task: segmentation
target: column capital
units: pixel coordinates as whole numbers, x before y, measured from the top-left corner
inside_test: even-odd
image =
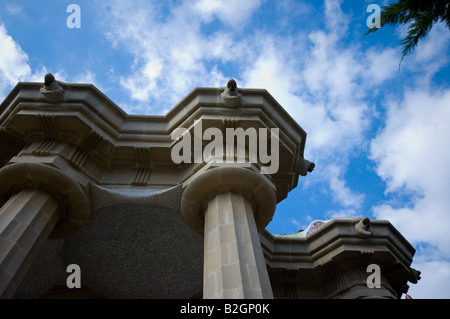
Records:
[[[14,163],[6,166],[0,169],[0,205],[4,205],[8,198],[24,189],[38,189],[51,195],[62,203],[61,217],[50,235],[51,238],[60,238],[69,236],[78,231],[92,215],[90,199],[77,182],[68,175],[58,169],[39,163]]]
[[[181,202],[182,215],[189,226],[196,232],[202,236],[204,232],[204,214],[208,204],[209,200],[218,194],[229,192],[239,194],[243,196],[249,201],[252,206],[255,220],[258,232],[262,231],[272,219],[276,206],[275,188],[268,178],[261,174],[245,168],[237,167],[217,167],[205,171],[200,174],[191,180],[184,189]]]

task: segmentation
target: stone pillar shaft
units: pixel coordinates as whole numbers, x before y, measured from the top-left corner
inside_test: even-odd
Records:
[[[26,189],[11,197],[0,209],[0,298],[12,298],[29,268],[35,256],[45,242],[60,217],[59,206],[58,202],[50,195],[39,190],[30,190]]]
[[[272,290],[260,241],[259,234],[269,223],[275,211],[276,201],[274,185],[268,179],[258,172],[243,168],[226,166],[211,169],[201,172],[186,185],[181,202],[183,216],[185,220],[192,229],[204,237],[204,298],[273,298]]]
[[[273,298],[270,282],[251,205],[249,201],[241,195],[228,192],[217,195],[210,200],[205,213],[204,248],[204,298],[249,298],[253,299],[260,298]]]

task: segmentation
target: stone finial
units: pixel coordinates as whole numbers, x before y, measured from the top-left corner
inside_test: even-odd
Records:
[[[58,102],[63,98],[64,92],[63,88],[62,88],[56,80],[53,74],[49,73],[45,75],[44,80],[44,85],[40,90],[41,94],[44,95],[45,100],[49,102]]]
[[[312,172],[313,171],[315,167],[315,163],[309,161],[304,159],[303,157],[298,157],[295,163],[294,170],[294,172],[301,175],[302,176],[306,176],[308,172]]]
[[[223,93],[221,94],[222,98],[227,105],[235,107],[235,106],[239,105],[240,101],[241,94],[239,92],[236,81],[234,79],[230,79],[227,84],[225,88]]]
[[[366,237],[368,237],[372,235],[371,223],[369,218],[367,217],[363,217],[357,224],[356,222],[355,228],[361,236]]]

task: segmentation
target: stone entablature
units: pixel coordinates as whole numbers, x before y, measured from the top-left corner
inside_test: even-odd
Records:
[[[44,94],[46,86],[41,83],[18,83],[0,106],[0,164],[29,161],[45,163],[75,174],[74,178],[85,186],[90,183],[114,187],[172,186],[181,184],[207,163],[174,164],[171,158],[171,149],[175,143],[170,134],[177,128],[182,127],[193,131],[194,121],[201,121],[203,131],[210,127],[217,127],[225,133],[226,127],[249,127],[280,128],[280,166],[277,173],[269,176],[276,187],[277,203],[285,198],[288,192],[298,184],[298,174],[306,175],[308,169],[303,158],[306,135],[304,131],[284,110],[265,89],[239,89],[239,101],[237,105],[231,105],[221,96],[225,88],[196,88],[164,116],[138,115],[128,115],[91,84],[71,84],[55,81],[58,85],[57,97],[49,98],[49,94]],[[47,91],[51,91],[52,87],[48,85]]]

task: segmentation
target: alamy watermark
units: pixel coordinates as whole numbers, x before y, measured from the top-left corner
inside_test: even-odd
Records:
[[[219,128],[212,127],[208,128],[203,132],[201,120],[195,120],[193,127],[193,137],[191,131],[185,128],[176,128],[171,135],[171,139],[176,141],[171,151],[171,158],[173,162],[177,164],[184,163],[202,163],[206,161],[213,163],[251,163],[260,165],[260,170],[262,174],[275,174],[279,168],[279,128],[260,128],[258,129],[250,127],[245,130],[241,127],[225,129],[225,137]],[[211,141],[203,147],[206,141]],[[270,146],[270,154],[267,152]]]
[[[77,4],[71,4],[67,6],[66,12],[71,14],[66,18],[66,23],[67,27],[72,29],[75,28],[81,28],[81,7]],[[381,28],[381,9],[379,5],[375,4],[371,4],[367,6],[366,12],[371,13],[367,19],[366,24],[368,28]]]
[[[368,288],[372,289],[373,288],[381,288],[381,270],[379,265],[375,264],[371,264],[366,267],[366,272],[371,274],[366,278],[366,284]],[[66,271],[71,274],[67,278],[66,283],[67,287],[71,289],[76,288],[81,288],[81,270],[79,265],[75,264],[71,264],[67,266]]]
[[[68,277],[67,276],[66,283],[67,287],[71,289],[76,288],[81,288],[81,270],[79,265],[75,264],[71,264],[67,266],[66,271],[66,272],[71,273]]]
[[[366,21],[367,27],[371,29],[374,28],[381,28],[381,10],[379,5],[375,4],[370,4],[367,8],[366,12],[373,12],[369,16]]]
[[[79,5],[75,4],[71,4],[67,7],[66,12],[71,13],[67,18],[66,20],[66,24],[68,28],[81,28],[81,9]]]
[[[371,273],[368,277],[366,281],[367,287],[370,288],[381,288],[381,270],[379,265],[375,264],[371,264],[366,268],[366,272]]]

